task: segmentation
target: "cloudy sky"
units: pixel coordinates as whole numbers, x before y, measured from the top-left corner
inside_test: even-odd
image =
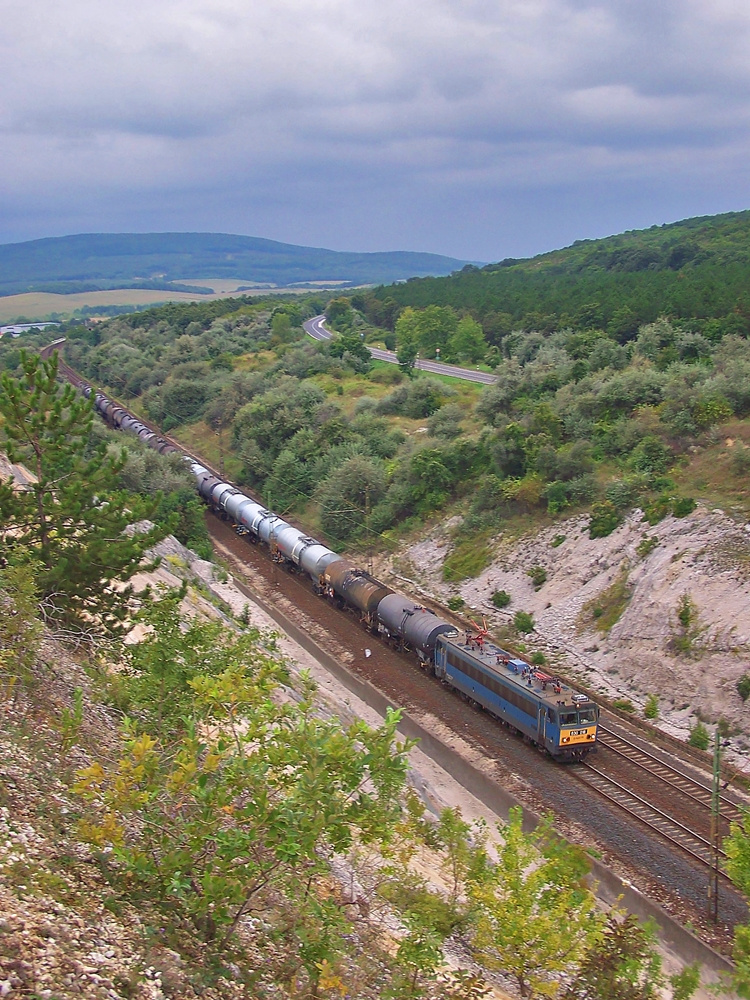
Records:
[[[277,0],[4,0],[1,44],[0,115],[3,153],[0,169],[0,243],[85,231],[222,231],[347,250],[423,249],[477,261],[528,255],[586,238],[688,217],[750,207],[750,4],[742,0]]]

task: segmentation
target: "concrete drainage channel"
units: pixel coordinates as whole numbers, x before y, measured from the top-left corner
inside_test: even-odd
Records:
[[[664,948],[683,964],[699,962],[703,979],[717,980],[720,974],[729,974],[733,968],[730,962],[679,924],[662,908],[595,859],[591,859],[592,877],[598,884],[598,895],[606,905],[611,905],[619,901],[623,907],[642,919],[651,918],[658,926],[660,939]],[[500,817],[507,818],[510,809],[520,803],[481,770],[420,725],[415,719],[404,713],[398,730],[404,738],[419,740],[420,750],[447,772],[487,808]],[[381,716],[385,716],[387,709],[397,707],[372,684],[354,675],[277,607],[268,602],[235,576],[234,581],[239,590],[255,603],[291,638],[313,657],[344,687]],[[524,806],[524,826],[532,830],[540,818]],[[214,543],[229,561],[236,564],[236,556],[214,538]],[[696,996],[704,995],[702,989]]]

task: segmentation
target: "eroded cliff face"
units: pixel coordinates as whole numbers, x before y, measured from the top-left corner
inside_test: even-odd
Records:
[[[722,512],[699,507],[686,518],[668,517],[654,527],[646,524],[637,510],[607,538],[589,539],[587,516],[572,518],[532,535],[511,539],[498,535],[494,560],[477,578],[446,585],[442,580],[443,559],[450,550],[452,523],[444,524],[382,568],[421,588],[444,602],[452,595],[461,595],[469,610],[486,617],[490,628],[508,624],[519,609],[533,615],[536,630],[524,639],[529,651],[542,650],[554,667],[612,698],[629,698],[641,714],[649,693],[659,699],[659,725],[684,739],[699,718],[709,726],[723,718],[731,731],[733,752],[750,768],[750,699],[743,703],[736,684],[750,669],[750,525],[737,524]],[[502,589],[512,596],[510,606],[501,612],[490,601],[493,593]],[[527,572],[533,567],[543,567],[547,579],[536,589]]]

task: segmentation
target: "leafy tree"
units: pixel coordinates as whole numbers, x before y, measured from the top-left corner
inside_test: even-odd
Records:
[[[657,951],[655,928],[649,924],[640,924],[632,914],[625,915],[615,910],[608,915],[602,934],[595,939],[583,958],[574,976],[560,995],[560,1000],[658,1000],[666,995],[664,991],[669,982],[672,1000],[689,1000],[699,985],[700,977],[697,965],[687,967],[667,980],[662,971],[661,957]]]
[[[455,331],[449,339],[446,358],[455,357],[462,361],[476,362],[483,358],[487,351],[488,347],[482,327],[477,321],[470,316],[464,316],[458,323]]]
[[[372,358],[361,337],[355,331],[349,331],[336,338],[328,346],[328,352],[331,357],[336,357],[351,361],[356,359],[356,370],[364,375],[372,366]]]
[[[722,843],[727,856],[726,871],[730,878],[746,899],[750,899],[750,814],[746,814],[741,824],[732,823],[729,837]],[[737,995],[743,998],[750,998],[750,925],[739,924],[735,926],[733,957],[736,969],[730,979],[730,986]]]
[[[304,678],[298,703],[272,696],[285,672],[279,660],[251,637],[196,624],[178,652],[181,663],[196,663],[212,643],[211,672],[178,678],[174,690],[193,693],[189,717],[173,739],[158,741],[147,732],[128,725],[118,760],[92,764],[79,773],[76,790],[91,807],[81,831],[92,844],[110,845],[129,882],[165,906],[165,913],[188,914],[205,938],[226,945],[241,917],[271,893],[294,907],[298,950],[311,982],[316,983],[321,962],[341,947],[346,924],[340,908],[316,889],[330,873],[330,857],[349,850],[355,839],[361,844],[388,843],[399,819],[409,745],[395,742],[399,712],[391,712],[381,727],[372,729],[359,720],[344,728],[337,719],[320,719],[314,709],[312,684]],[[143,675],[153,670],[155,687],[140,689],[146,704],[153,703],[161,686],[160,674],[171,669],[167,658],[152,645]],[[175,633],[168,645],[180,646]]]
[[[343,331],[350,329],[354,316],[349,298],[339,297],[331,300],[326,308],[325,314],[327,319],[336,330]]]
[[[112,584],[129,580],[138,569],[146,551],[168,532],[166,528],[157,526],[145,531],[128,531],[129,526],[153,515],[155,503],[117,489],[117,477],[125,457],[108,455],[106,442],[90,447],[93,418],[92,403],[78,396],[71,386],[57,386],[57,355],[47,361],[23,353],[21,379],[3,373],[0,412],[4,418],[2,443],[11,460],[27,463],[36,480],[25,490],[14,489],[12,484],[0,483],[0,535],[13,563],[32,566],[37,590],[47,618],[89,635],[98,628],[110,635],[121,631],[133,589],[115,590]]]
[[[505,971],[513,976],[523,997],[532,998],[553,993],[561,974],[579,962],[602,932],[602,918],[597,911],[594,893],[583,882],[589,867],[583,851],[562,841],[553,834],[550,821],[546,820],[531,834],[524,833],[521,809],[513,808],[507,824],[500,828],[503,839],[496,862],[474,876],[469,888],[470,899],[476,908],[471,944],[474,954],[486,968]]]
[[[411,378],[415,376],[415,365],[419,353],[417,345],[415,341],[411,339],[404,339],[399,342],[397,353],[398,366],[401,372]]]
[[[330,536],[341,540],[350,539],[367,527],[368,512],[376,506],[385,494],[386,482],[382,463],[365,456],[354,456],[343,463],[329,475],[319,487],[317,494],[321,509],[321,525]]]

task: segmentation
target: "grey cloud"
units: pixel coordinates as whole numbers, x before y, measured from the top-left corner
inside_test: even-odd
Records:
[[[307,220],[337,217],[340,233],[349,232],[346,213],[368,220],[373,233],[410,217],[415,233],[433,232],[431,249],[454,252],[420,214],[435,209],[445,220],[446,240],[458,224],[439,209],[448,197],[464,204],[464,217],[481,218],[465,201],[469,197],[499,207],[518,190],[543,192],[583,183],[624,184],[640,174],[644,190],[660,191],[668,173],[694,195],[696,184],[714,184],[717,204],[722,204],[721,177],[739,193],[750,109],[750,9],[734,0],[600,0],[415,0],[409,5],[389,0],[135,0],[124,6],[111,0],[31,0],[6,14],[0,53],[4,69],[0,102],[0,132],[13,152],[0,166],[13,239],[21,223],[11,206],[27,205],[28,219],[72,220],[121,218],[127,203],[131,218],[151,218],[144,228],[191,228],[190,218],[243,219],[246,232],[254,217],[270,227],[260,234],[279,238],[293,205],[301,232],[310,230]],[[203,202],[200,209],[189,210],[191,192]],[[711,179],[709,165],[726,172]]]

